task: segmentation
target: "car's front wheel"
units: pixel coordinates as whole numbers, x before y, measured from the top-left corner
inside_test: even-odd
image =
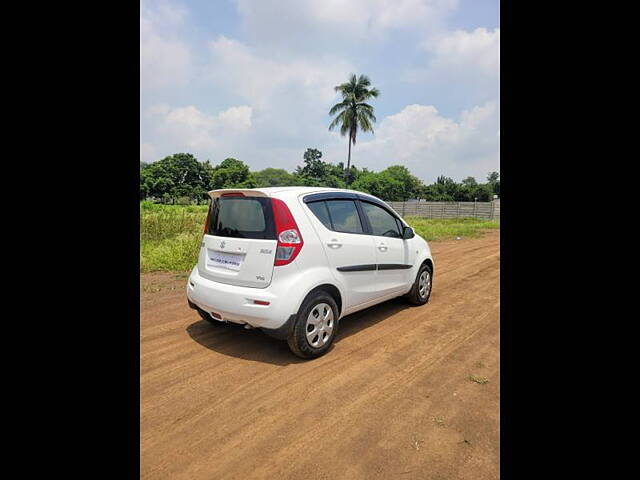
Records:
[[[433,278],[433,272],[428,264],[423,264],[417,273],[416,278],[411,290],[407,295],[409,302],[414,305],[422,305],[427,303],[430,297],[432,288]]]
[[[308,296],[301,306],[287,341],[292,352],[301,358],[308,359],[320,357],[328,351],[336,335],[338,326],[338,307],[331,295],[323,291],[319,291]]]

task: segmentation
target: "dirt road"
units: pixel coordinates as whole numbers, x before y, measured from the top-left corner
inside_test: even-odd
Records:
[[[169,274],[146,274],[141,281],[141,477],[195,479],[343,479],[498,479],[499,473],[499,232],[493,231],[480,238],[431,244],[436,265],[433,294],[428,305],[413,308],[396,299],[344,318],[333,349],[321,359],[303,362],[292,355],[285,344],[258,332],[208,324],[187,307],[184,289],[187,278]]]

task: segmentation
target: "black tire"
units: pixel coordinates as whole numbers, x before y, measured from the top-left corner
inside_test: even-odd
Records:
[[[428,264],[423,264],[418,271],[416,278],[412,287],[410,291],[406,297],[409,302],[413,305],[422,305],[426,304],[429,300],[432,291],[433,283],[433,272]],[[419,281],[421,276],[425,271],[427,272],[429,281],[428,288],[425,289],[424,294],[420,293]]]
[[[336,302],[330,294],[321,290],[310,294],[303,302],[299,310],[287,342],[292,352],[297,356],[304,359],[310,359],[319,357],[325,354],[331,346],[336,336],[339,324],[338,319],[338,308]],[[318,346],[313,346],[307,338],[308,334],[307,330],[308,326],[307,321],[312,312],[320,314],[320,310],[327,311],[322,305],[328,306],[331,310],[331,331],[327,333],[324,317],[321,322],[323,330],[316,326],[313,326],[318,334],[316,335]],[[323,340],[319,339],[322,334]],[[313,329],[309,334],[313,334]],[[324,333],[328,334],[324,338]]]

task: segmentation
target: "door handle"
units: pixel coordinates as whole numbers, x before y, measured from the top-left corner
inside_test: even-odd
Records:
[[[387,251],[388,247],[386,245],[382,244],[378,246],[378,249],[383,252]]]
[[[335,249],[340,248],[342,245],[342,243],[340,243],[336,240],[338,239],[332,239],[330,243],[329,241],[327,244],[330,248]]]

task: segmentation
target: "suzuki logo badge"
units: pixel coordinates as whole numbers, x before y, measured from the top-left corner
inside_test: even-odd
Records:
[[[225,247],[225,241],[222,241],[220,245],[220,248],[224,249]]]

